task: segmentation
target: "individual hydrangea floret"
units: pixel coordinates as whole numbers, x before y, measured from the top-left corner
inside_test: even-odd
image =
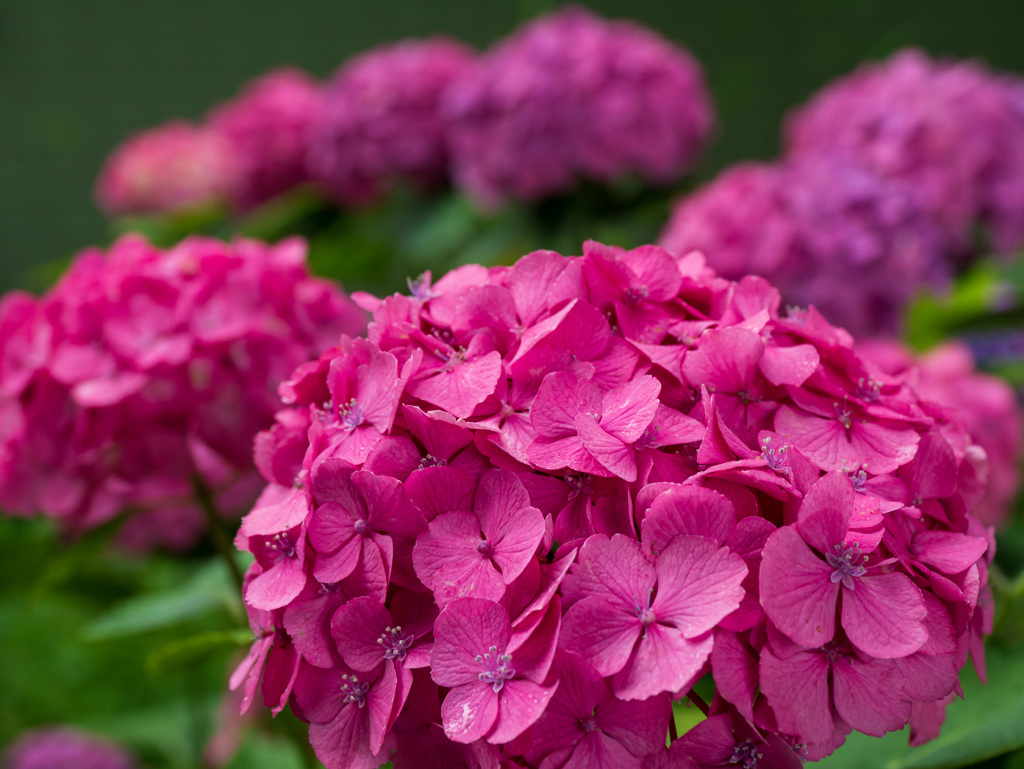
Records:
[[[306,158],[309,128],[320,106],[320,85],[297,69],[280,69],[271,72],[248,84],[239,97],[213,110],[208,120],[209,127],[229,144],[238,169],[239,178],[233,196],[233,205],[243,210],[253,208],[294,187],[306,180]]]
[[[489,51],[478,68],[456,83],[445,98],[445,112],[450,124],[455,183],[489,208],[509,198],[529,200],[571,191],[580,178],[604,184],[633,173],[655,184],[671,184],[693,165],[714,124],[713,110],[698,63],[685,51],[635,23],[604,20],[577,6],[535,20]]]
[[[258,484],[251,446],[253,436],[273,423],[276,386],[296,365],[363,327],[363,315],[339,289],[308,274],[304,244],[295,238],[273,246],[243,240],[232,244],[194,237],[165,252],[136,236],[125,236],[105,253],[97,248],[81,253],[58,284],[40,299],[13,293],[0,302],[0,397],[4,439],[0,459],[0,504],[9,513],[42,513],[60,520],[65,527],[77,533],[126,512],[136,513],[122,532],[127,542],[184,547],[193,542],[203,525],[194,486],[198,480],[226,515],[251,506]]]
[[[130,137],[108,157],[96,183],[95,196],[98,205],[107,215],[118,216],[141,214],[165,215],[212,206],[227,206],[235,195],[241,182],[241,169],[231,144],[224,136],[206,126],[196,126],[183,121],[174,121]]]
[[[628,251],[588,241],[580,258],[536,251],[509,267],[466,265],[441,278],[410,281],[411,296],[355,297],[373,316],[365,339],[349,339],[297,369],[279,389],[287,405],[256,442],[259,466],[270,486],[243,524],[235,543],[255,556],[243,589],[257,641],[231,681],[249,705],[258,692],[274,711],[288,703],[310,726],[311,744],[328,769],[470,765],[555,769],[566,767],[796,767],[837,750],[852,729],[877,736],[910,724],[914,743],[936,735],[969,651],[983,670],[980,642],[992,614],[987,578],[992,533],[971,512],[981,493],[986,461],[951,408],[924,399],[912,376],[890,374],[855,350],[851,336],[814,310],[781,313],[779,292],[761,277],[723,280],[694,251],[678,256],[652,245]],[[672,700],[689,699],[706,718],[667,747]]]
[[[467,47],[445,38],[412,40],[380,47],[345,62],[325,90],[322,104],[309,130],[308,172],[343,204],[369,203],[397,183],[430,189],[447,180],[449,159],[447,134],[440,112],[441,99],[451,83],[474,65],[474,55]]]
[[[27,733],[7,749],[3,766],[7,769],[136,769],[137,763],[126,751],[110,742],[69,727],[60,727]]]
[[[956,249],[902,181],[890,180],[838,153],[799,159],[783,164],[744,164],[729,170],[702,189],[678,202],[660,238],[664,246],[678,254],[699,249],[722,275],[736,280],[746,274],[762,275],[778,287],[786,303],[797,306],[815,305],[833,322],[860,336],[897,332],[907,304],[920,290],[947,287],[954,272]]]
[[[1020,165],[1024,157],[1024,121],[1014,107],[1012,88],[980,63],[930,59],[923,51],[911,49],[898,52],[884,62],[866,65],[822,90],[789,118],[786,128],[787,154],[793,156],[847,154],[879,175],[903,182],[924,209],[938,222],[949,238],[969,243],[975,223],[983,220],[995,225],[994,241],[1002,249],[1016,248],[1022,243]]]

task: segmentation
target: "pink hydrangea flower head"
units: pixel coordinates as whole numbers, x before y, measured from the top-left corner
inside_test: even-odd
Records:
[[[1020,190],[1006,183],[1014,168],[1018,168],[1024,139],[1024,126],[1015,115],[1009,91],[996,76],[979,63],[929,59],[923,52],[911,49],[898,52],[885,62],[870,64],[826,87],[790,117],[785,131],[789,156],[848,154],[884,177],[904,181],[923,209],[936,219],[948,237],[964,242],[975,222],[994,213],[998,221],[1020,197]],[[1012,226],[997,226],[997,241],[1010,246]]]
[[[832,321],[858,335],[895,332],[899,327],[904,309],[916,293],[928,287],[942,288],[948,285],[958,251],[915,198],[904,181],[887,179],[854,159],[838,153],[800,157],[780,165],[745,164],[728,171],[704,189],[679,201],[662,235],[662,242],[679,255],[695,249],[705,252],[711,265],[733,280],[748,274],[762,275],[778,287],[787,305],[814,305]]]
[[[232,199],[240,183],[240,166],[232,144],[214,130],[180,121],[174,121],[131,137],[111,154],[100,173],[95,189],[96,202],[105,213],[112,216],[139,214],[172,214],[183,210],[226,204]]]
[[[449,162],[446,129],[439,110],[441,99],[451,83],[474,65],[472,51],[444,37],[419,41],[412,40],[380,47],[350,60],[340,68],[324,91],[323,102],[309,129],[308,168],[310,175],[342,203],[355,204],[371,202],[397,182],[430,189],[445,181]]]
[[[977,371],[970,349],[963,343],[948,343],[916,357],[899,343],[876,340],[858,346],[860,354],[888,374],[906,378],[922,399],[955,409],[949,416],[950,421],[961,421],[975,448],[970,454],[977,457],[979,448],[987,459],[987,475],[982,498],[974,505],[973,514],[985,525],[999,525],[1008,519],[1021,484],[1020,465],[1024,444],[1024,418],[1014,390],[1002,379]]]
[[[69,727],[59,727],[51,729],[32,732],[22,737],[7,749],[4,766],[10,769],[135,769],[137,763],[128,753],[114,744]]]
[[[715,118],[699,66],[685,50],[630,22],[608,22],[579,7],[570,7],[533,21],[491,50],[476,69],[457,82],[445,97],[445,113],[450,123],[455,181],[482,204],[491,207],[508,198],[531,200],[571,190],[581,177],[605,184],[627,174],[636,174],[655,184],[670,184],[691,167],[709,135]]]
[[[320,86],[307,75],[297,69],[280,69],[271,72],[248,84],[240,96],[212,111],[208,121],[210,127],[230,145],[238,166],[239,179],[232,198],[235,205],[243,210],[257,206],[306,180],[305,161],[309,128],[320,106]]]
[[[410,281],[410,296],[357,297],[374,314],[365,339],[347,339],[296,370],[279,390],[287,405],[256,442],[260,468],[273,483],[243,522],[238,544],[256,557],[245,593],[258,639],[235,684],[261,688],[275,708],[286,698],[311,726],[311,742],[328,767],[368,766],[389,759],[398,767],[468,765],[558,769],[577,766],[682,767],[789,767],[830,754],[852,729],[878,735],[912,723],[915,742],[932,736],[968,652],[980,663],[980,639],[985,626],[990,534],[973,514],[988,466],[952,409],[921,397],[916,376],[880,365],[815,309],[781,311],[780,292],[763,278],[721,279],[697,251],[677,255],[653,245],[629,251],[587,241],[579,258],[537,251],[509,267],[464,266],[441,278]],[[706,720],[665,749],[670,699],[690,698],[703,676],[712,676],[716,693]]]
[[[188,547],[204,528],[192,485],[198,477],[226,515],[251,505],[260,483],[253,462],[251,439],[273,422],[277,386],[298,363],[337,341],[343,332],[357,333],[364,323],[360,312],[337,288],[308,275],[302,242],[293,239],[272,247],[247,240],[231,244],[195,237],[164,253],[136,236],[125,236],[106,253],[96,250],[82,252],[60,282],[27,311],[21,324],[0,323],[6,332],[0,346],[5,385],[2,397],[6,441],[0,473],[0,497],[6,510],[23,514],[42,513],[61,519],[66,528],[79,532],[127,510],[140,511],[124,528],[125,541],[142,547],[156,541],[174,547]],[[257,533],[273,537],[283,528]]]

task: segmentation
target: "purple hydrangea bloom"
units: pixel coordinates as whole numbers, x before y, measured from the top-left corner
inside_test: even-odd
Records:
[[[800,305],[814,304],[834,322],[861,336],[897,331],[907,304],[921,289],[946,287],[951,279],[958,250],[921,206],[904,181],[887,179],[848,157],[836,154],[801,158],[782,165],[742,165],[728,171],[705,188],[678,202],[660,240],[678,254],[700,249],[726,277],[737,279],[748,273],[762,275],[778,286],[787,304]]]
[[[122,749],[111,743],[72,728],[62,727],[29,733],[8,748],[4,765],[8,769],[134,769],[137,765],[133,758]]]
[[[440,101],[452,82],[473,66],[474,58],[470,50],[454,41],[439,38],[421,41],[411,40],[378,48],[345,62],[325,89],[322,106],[310,128],[307,163],[310,175],[344,204],[369,203],[396,182],[430,188],[446,180],[449,162],[446,132],[440,113]]]
[[[320,106],[320,86],[303,72],[293,69],[280,69],[269,73],[248,84],[240,96],[212,111],[208,120],[209,127],[229,144],[238,167],[239,179],[233,195],[233,203],[242,210],[251,209],[306,180],[305,161],[309,128]]]
[[[310,276],[305,265],[305,245],[293,239],[272,247],[249,240],[231,244],[195,237],[164,253],[137,236],[125,236],[106,253],[96,249],[81,253],[59,283],[38,301],[14,294],[0,305],[0,360],[4,447],[0,469],[0,501],[7,512],[27,514],[42,513],[57,518],[72,532],[80,532],[125,511],[138,511],[123,530],[124,541],[141,547],[156,542],[179,549],[193,543],[204,525],[191,485],[196,476],[207,486],[226,515],[251,505],[258,487],[250,439],[273,422],[277,384],[297,363],[336,342],[342,332],[357,332],[364,322],[360,312],[337,288]]]
[[[986,464],[953,410],[921,398],[916,378],[857,353],[851,336],[813,309],[780,313],[781,294],[761,277],[723,280],[694,252],[677,255],[651,245],[629,251],[587,242],[580,258],[539,251],[508,267],[464,266],[441,278],[410,281],[410,296],[355,297],[373,316],[365,339],[348,339],[297,369],[280,390],[287,405],[257,441],[258,467],[272,485],[243,523],[237,544],[255,556],[244,594],[258,641],[232,682],[279,709],[286,698],[311,726],[311,743],[327,767],[449,765],[457,762],[550,769],[585,765],[659,767],[791,766],[832,753],[853,728],[875,735],[911,724],[915,743],[934,736],[969,650],[982,667],[980,640],[991,617],[987,580],[991,534],[970,512],[981,496]],[[704,722],[665,748],[668,700],[688,697],[703,707],[692,686],[709,674],[717,691]],[[16,348],[18,360],[37,359],[31,335]],[[21,381],[0,368],[0,385]]]
[[[970,228],[981,218],[995,221],[997,244],[1008,249],[1020,244],[1021,185],[1011,179],[1024,157],[1024,124],[1014,112],[1011,91],[980,63],[929,59],[923,52],[912,49],[898,52],[885,62],[867,65],[826,88],[790,117],[785,131],[788,156],[847,154],[883,177],[904,182],[921,207],[940,224],[948,237],[963,242],[970,238]]]
[[[109,156],[96,182],[95,193],[96,202],[105,213],[118,216],[133,214],[168,214],[213,205],[227,205],[235,195],[241,181],[241,169],[230,142],[214,130],[204,126],[195,126],[183,121],[174,121],[132,136]]]
[[[530,200],[569,191],[581,177],[604,183],[633,172],[656,184],[672,183],[692,166],[713,125],[713,110],[699,66],[685,51],[646,29],[630,22],[608,22],[579,7],[570,7],[530,23],[488,53],[478,68],[457,82],[445,97],[445,113],[450,123],[455,182],[488,208],[509,198]]]

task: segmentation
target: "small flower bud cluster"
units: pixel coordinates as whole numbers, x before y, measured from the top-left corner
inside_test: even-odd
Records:
[[[741,164],[678,203],[660,239],[672,251],[702,250],[724,277],[737,278],[749,273],[763,275],[779,288],[786,303],[816,306],[832,320],[858,336],[898,332],[907,303],[923,288],[944,289],[972,250],[973,227],[989,223],[996,248],[1009,251],[1024,242],[1024,108],[1024,86],[996,76],[974,63],[932,62],[918,51],[904,51],[885,63],[867,67],[828,87],[792,116],[787,126],[787,156],[777,164]]]
[[[258,694],[275,712],[289,704],[310,726],[310,742],[328,769],[377,766],[389,760],[397,767],[489,766],[795,767],[833,752],[853,729],[877,736],[911,723],[914,742],[935,736],[969,651],[977,651],[991,613],[987,581],[992,535],[973,515],[984,461],[951,409],[923,400],[912,385],[856,353],[850,336],[812,309],[781,312],[779,293],[763,279],[722,280],[697,252],[677,256],[653,245],[627,251],[588,241],[580,258],[535,251],[509,267],[463,266],[434,283],[428,273],[410,284],[413,296],[355,297],[373,316],[366,338],[349,339],[299,368],[280,390],[288,406],[256,441],[257,464],[270,484],[241,526],[236,543],[255,557],[243,589],[256,641],[231,681],[249,705]],[[709,717],[666,747],[673,702],[687,696]],[[693,690],[702,678],[715,694],[707,704]]]
[[[605,21],[581,8],[569,8],[534,21],[481,57],[460,44],[440,37],[380,46],[343,64],[328,85],[322,87],[295,70],[275,71],[257,80],[237,99],[214,110],[202,127],[176,122],[133,137],[110,157],[97,184],[97,201],[107,214],[164,214],[215,203],[246,211],[303,182],[313,181],[343,206],[371,203],[397,184],[432,190],[450,179],[483,206],[491,207],[507,199],[532,199],[570,192],[581,178],[604,184],[633,173],[654,184],[671,184],[690,168],[709,137],[714,117],[700,67],[687,52],[637,24]]]
[[[191,545],[204,524],[192,490],[197,477],[217,498],[219,508],[235,515],[248,506],[260,487],[251,452],[252,437],[273,422],[276,384],[304,359],[330,346],[342,332],[357,333],[364,325],[363,313],[335,287],[308,274],[303,242],[291,239],[273,247],[249,240],[230,244],[195,237],[164,253],[137,236],[125,236],[104,253],[96,248],[81,253],[57,285],[40,299],[16,292],[0,299],[0,507],[11,513],[42,513],[60,519],[67,528],[77,533],[127,511],[146,512],[132,519],[122,534],[133,544]]]

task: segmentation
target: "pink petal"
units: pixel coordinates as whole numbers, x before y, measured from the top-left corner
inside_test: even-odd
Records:
[[[759,686],[758,669],[758,660],[737,634],[718,629],[715,633],[714,645],[711,656],[712,669],[717,694],[736,707],[738,712],[750,722],[754,722],[753,703]]]
[[[674,692],[680,690],[699,672],[710,655],[714,642],[713,637],[709,634],[689,640],[673,628],[656,623],[647,626],[631,658],[624,668],[612,678],[612,687],[617,697],[624,700],[642,700],[663,692]]]
[[[298,489],[271,484],[266,487],[257,500],[251,512],[242,520],[241,531],[245,536],[270,535],[287,530],[301,524],[309,513],[309,506],[303,493]]]
[[[340,607],[331,620],[331,632],[344,663],[355,671],[373,671],[384,659],[384,654],[381,644],[376,643],[387,627],[392,626],[391,616],[383,604],[369,597],[357,597]]]
[[[251,581],[246,588],[245,601],[254,608],[268,610],[276,609],[285,606],[298,596],[307,581],[301,559],[285,557]]]
[[[928,634],[923,621],[928,614],[920,591],[907,576],[894,572],[855,578],[855,590],[843,589],[842,626],[851,642],[867,654],[883,659],[902,657],[917,651],[927,639]]]
[[[742,559],[707,538],[686,535],[675,538],[655,560],[658,583],[658,592],[652,607],[659,621],[670,621],[688,639],[712,630],[718,622],[738,607],[744,592],[741,584],[748,571]]]
[[[765,646],[760,653],[761,689],[777,719],[779,730],[799,737],[801,741],[809,743],[826,742],[832,737],[835,726],[831,713],[832,709],[828,678],[829,666],[827,658],[820,651],[801,651],[786,658],[777,657],[770,646]]]
[[[628,383],[609,392],[604,397],[600,422],[602,429],[625,443],[633,443],[638,440],[653,418],[657,410],[661,384],[653,376],[645,375],[632,379]]]
[[[450,739],[459,743],[468,744],[484,737],[491,729],[498,717],[500,693],[495,693],[489,683],[478,681],[452,688],[441,705],[441,712],[445,734]]]
[[[984,539],[954,532],[926,531],[914,536],[913,545],[921,553],[918,557],[920,561],[944,573],[952,575],[964,571],[979,560],[989,547]]]
[[[799,386],[803,384],[818,367],[820,359],[817,349],[811,344],[802,344],[789,347],[781,347],[773,345],[766,345],[763,355],[759,362],[761,373],[773,384]]]
[[[729,500],[720,494],[698,486],[679,486],[668,490],[658,496],[643,519],[641,527],[644,550],[650,558],[659,553],[678,535],[696,535],[710,539],[722,545],[736,524],[735,506]]]
[[[769,619],[792,640],[808,648],[818,648],[833,639],[835,631],[835,608],[840,585],[831,581],[832,567],[815,556],[806,543],[792,527],[786,526],[775,532],[765,544],[759,578],[762,604]]]
[[[475,662],[475,657],[488,651],[491,646],[495,646],[500,654],[504,653],[510,637],[510,622],[503,608],[492,601],[473,598],[461,598],[452,602],[439,614],[434,626],[435,643],[431,656],[431,677],[439,686],[456,687],[479,681],[478,675],[482,670],[480,664]]]
[[[588,538],[581,549],[579,559],[563,582],[563,598],[569,603],[590,596],[602,597],[615,605],[621,605],[631,608],[641,598],[646,599],[656,584],[656,574],[654,566],[644,556],[638,542],[618,534],[609,539],[603,535],[594,535]]]
[[[628,482],[634,482],[637,476],[636,453],[632,446],[605,431],[590,414],[581,413],[576,416],[575,424],[582,445],[590,455],[609,471]]]
[[[502,369],[501,353],[493,350],[479,358],[457,363],[449,370],[440,370],[435,374],[409,385],[408,389],[411,394],[449,412],[457,418],[468,418],[477,406],[493,393]]]
[[[832,553],[835,545],[843,542],[853,510],[854,490],[848,477],[842,472],[830,472],[813,485],[806,495],[800,509],[796,526],[803,540],[823,554]]]
[[[633,755],[622,745],[609,735],[597,730],[584,736],[576,745],[574,750],[565,763],[560,765],[561,769],[641,769],[641,759]]]
[[[486,560],[484,556],[478,552],[477,547],[482,538],[479,521],[474,514],[466,512],[452,512],[440,515],[431,522],[427,531],[419,535],[413,550],[413,563],[417,576],[428,587],[432,586],[435,572],[448,563],[469,561],[476,563]]]
[[[558,687],[557,681],[545,686],[526,680],[513,679],[505,682],[500,693],[498,714],[492,730],[486,737],[487,741],[493,744],[503,744],[516,738],[532,725],[542,714]]]
[[[672,712],[671,701],[668,696],[656,696],[645,700],[625,701],[612,697],[606,697],[602,703],[597,706],[594,716],[599,728],[608,735],[620,743],[633,755],[642,756],[651,753],[664,746],[665,738]]]
[[[601,598],[593,596],[584,599],[571,607],[565,615],[559,643],[562,647],[575,652],[589,661],[603,677],[619,672],[629,662],[636,639],[642,634],[643,626],[639,619],[616,608]]]
[[[880,660],[866,663],[854,658],[838,658],[832,666],[835,707],[840,716],[856,729],[872,736],[880,737],[888,732],[901,729],[910,717],[911,708],[909,700],[901,699],[899,687],[894,686],[894,681],[900,679],[894,663]]]
[[[472,509],[472,501],[476,486],[473,481],[460,471],[449,467],[429,467],[413,471],[406,483],[406,489],[411,500],[427,514],[428,521],[435,518],[440,514],[453,511],[468,511]]]

